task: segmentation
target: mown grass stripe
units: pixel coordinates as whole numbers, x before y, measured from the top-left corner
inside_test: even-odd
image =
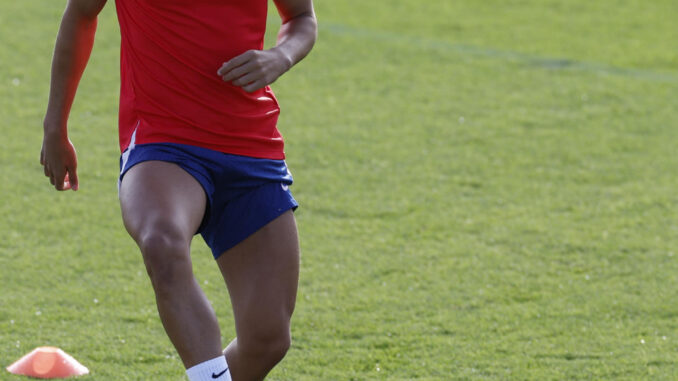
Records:
[[[678,83],[678,73],[668,72],[661,72],[644,69],[620,67],[603,63],[578,60],[560,57],[547,57],[514,51],[474,45],[452,43],[447,41],[382,31],[360,28],[356,28],[341,24],[323,23],[319,27],[321,32],[325,31],[340,36],[348,36],[396,44],[405,44],[431,50],[449,51],[468,56],[486,58],[523,63],[523,64],[550,70],[572,70],[607,75],[627,77],[641,80],[665,83]]]

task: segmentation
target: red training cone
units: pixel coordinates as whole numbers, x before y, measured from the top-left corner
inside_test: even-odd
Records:
[[[55,378],[64,378],[88,374],[89,370],[72,357],[60,349],[55,347],[38,347],[5,369],[14,374],[46,379]]]

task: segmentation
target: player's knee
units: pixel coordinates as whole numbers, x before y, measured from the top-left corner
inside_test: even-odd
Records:
[[[142,235],[138,241],[144,260],[148,274],[156,291],[161,291],[169,287],[182,285],[184,279],[189,279],[192,275],[189,253],[189,243],[178,234],[166,231],[156,230]]]
[[[268,350],[269,356],[269,360],[276,363],[280,361],[284,358],[288,351],[291,345],[291,339],[288,331],[285,335],[280,335],[273,340],[269,344]]]
[[[254,335],[241,344],[241,348],[252,357],[258,358],[264,363],[272,367],[284,358],[290,347],[291,343],[291,337],[289,328],[273,330],[266,332],[260,332]]]

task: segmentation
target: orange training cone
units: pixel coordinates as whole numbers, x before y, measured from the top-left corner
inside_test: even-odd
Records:
[[[5,369],[14,374],[46,379],[53,378],[64,378],[88,374],[89,370],[72,357],[60,349],[55,347],[38,347]]]

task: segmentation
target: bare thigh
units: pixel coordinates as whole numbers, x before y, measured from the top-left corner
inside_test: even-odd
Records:
[[[294,216],[290,210],[271,222],[236,246],[222,254],[217,261],[228,287],[234,312],[238,345],[241,349],[246,351],[249,345],[255,346],[267,340],[289,340],[289,327],[296,300],[299,272],[299,248],[297,228]]]
[[[120,200],[123,219],[125,226],[130,234],[138,243],[142,243],[151,233],[159,231],[164,232],[179,239],[190,242],[201,222],[205,212],[206,196],[200,184],[189,174],[176,164],[159,161],[147,161],[138,164],[128,170],[123,179],[120,190]]]

